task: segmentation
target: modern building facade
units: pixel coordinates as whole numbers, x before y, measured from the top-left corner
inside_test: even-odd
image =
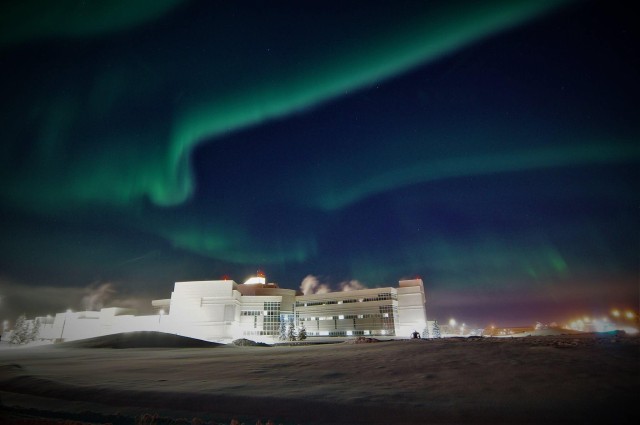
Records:
[[[297,322],[303,324],[309,336],[409,336],[413,331],[423,332],[427,324],[424,289],[422,279],[400,281],[398,288],[391,287],[367,289],[300,296],[296,297],[295,314]]]
[[[422,333],[427,327],[424,286],[421,279],[402,280],[397,287],[374,288],[309,295],[302,295],[294,290],[280,288],[275,284],[267,282],[263,275],[258,275],[241,284],[228,280],[176,282],[170,298],[151,301],[158,314],[145,316],[135,316],[131,310],[112,307],[96,311],[59,313],[54,317],[40,318],[40,338],[57,341],[75,340],[121,332],[142,331],[157,331],[176,334],[209,341],[226,342],[241,338],[270,342],[276,341],[282,332],[283,325],[292,325],[297,329],[304,327],[309,337],[389,336],[396,337],[409,337],[414,330]]]

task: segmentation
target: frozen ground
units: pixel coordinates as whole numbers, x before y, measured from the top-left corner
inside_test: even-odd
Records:
[[[115,349],[111,348],[87,348],[81,344],[0,350],[0,396],[5,410],[4,421],[21,409],[34,408],[50,412],[94,412],[131,418],[148,412],[170,417],[198,417],[210,423],[229,423],[230,418],[237,417],[247,425],[273,417],[277,424],[416,424],[533,423],[638,423],[640,395],[640,338],[616,335],[579,335],[471,339],[403,340],[361,344],[345,343],[288,347],[241,347],[213,345],[207,348],[180,348],[175,339],[164,347]]]

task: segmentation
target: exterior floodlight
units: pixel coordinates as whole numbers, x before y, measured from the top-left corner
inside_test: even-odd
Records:
[[[248,279],[248,280],[243,283],[246,285],[251,285],[262,284],[262,285],[266,284],[266,280],[265,277],[258,276],[256,277],[252,277]]]

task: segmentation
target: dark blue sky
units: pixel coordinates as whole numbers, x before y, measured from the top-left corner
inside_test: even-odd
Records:
[[[0,73],[1,186],[0,191],[0,318],[51,313],[69,308],[124,304],[149,309],[149,298],[168,297],[176,280],[215,279],[227,274],[240,283],[259,268],[282,287],[295,288],[309,275],[334,288],[353,280],[370,287],[394,285],[398,279],[420,275],[426,284],[429,318],[446,321],[451,315],[469,323],[528,324],[535,320],[563,320],[576,313],[601,314],[613,307],[638,309],[639,200],[638,35],[624,2],[497,1],[479,2],[220,2],[194,1],[114,2],[105,7],[72,0],[55,3],[32,1],[0,6]]]

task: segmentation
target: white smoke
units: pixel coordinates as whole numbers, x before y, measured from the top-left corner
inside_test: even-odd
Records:
[[[321,294],[331,292],[329,285],[320,282],[315,276],[311,275],[307,275],[301,283],[300,288],[304,295]]]
[[[102,284],[93,284],[85,288],[85,294],[82,299],[82,305],[84,310],[91,311],[101,310],[116,291],[112,283],[104,283]]]
[[[340,283],[340,289],[345,292],[350,291],[364,289],[366,289],[366,286],[361,283],[357,280],[350,280],[352,281],[347,281]]]

